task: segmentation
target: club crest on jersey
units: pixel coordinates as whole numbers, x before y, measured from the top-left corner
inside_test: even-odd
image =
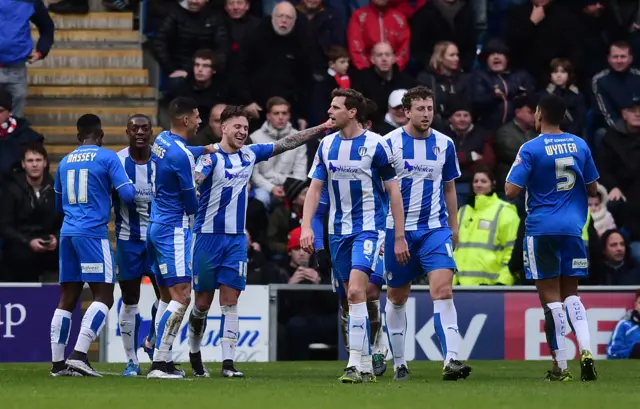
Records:
[[[211,166],[212,164],[212,163],[211,159],[209,155],[206,155],[202,157],[202,165],[206,167],[207,166]]]
[[[521,164],[522,162],[521,156],[518,154],[515,159],[514,164],[514,166]]]
[[[250,157],[248,153],[244,153],[242,156],[243,160],[246,162],[250,162]]]
[[[438,156],[440,153],[440,148],[438,146],[434,146],[432,150],[435,156]]]
[[[367,152],[367,148],[364,146],[362,146],[358,148],[358,153],[361,157],[365,156]]]

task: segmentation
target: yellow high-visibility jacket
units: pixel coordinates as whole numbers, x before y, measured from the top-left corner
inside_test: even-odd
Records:
[[[476,196],[474,207],[467,205],[458,210],[459,234],[459,241],[454,253],[454,257],[458,270],[453,283],[466,286],[501,284],[506,285],[513,285],[515,280],[509,270],[508,265],[517,236],[520,219],[515,206],[502,200],[495,193],[491,196],[481,195]]]

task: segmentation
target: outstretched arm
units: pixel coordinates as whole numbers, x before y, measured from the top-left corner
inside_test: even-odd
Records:
[[[326,130],[331,128],[332,120],[328,120],[325,123],[296,133],[288,136],[277,141],[273,144],[273,151],[271,157],[282,153],[296,148],[304,144],[318,134]]]

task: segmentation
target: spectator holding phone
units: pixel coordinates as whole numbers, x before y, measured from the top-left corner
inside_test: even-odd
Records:
[[[57,271],[58,261],[58,236],[63,218],[55,210],[55,194],[53,188],[53,178],[49,175],[47,152],[39,142],[25,147],[22,156],[22,170],[12,173],[7,177],[0,200],[0,235],[2,242],[4,257],[4,268],[0,270],[0,281],[11,282],[37,282],[45,271]]]

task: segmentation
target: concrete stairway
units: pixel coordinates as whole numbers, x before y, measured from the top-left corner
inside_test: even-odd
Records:
[[[46,59],[29,66],[28,73],[29,84],[27,105],[24,113],[35,129],[44,135],[51,161],[52,173],[56,170],[58,161],[77,146],[75,125],[78,117],[86,113],[92,113],[101,117],[105,133],[104,146],[118,151],[127,143],[125,134],[126,122],[129,116],[138,113],[150,116],[155,124],[157,115],[156,88],[150,86],[149,71],[143,67],[143,55],[138,34],[133,28],[133,13],[92,12],[85,16],[75,15],[52,15],[56,26],[56,43]],[[35,40],[39,34],[35,29],[31,32]]]

